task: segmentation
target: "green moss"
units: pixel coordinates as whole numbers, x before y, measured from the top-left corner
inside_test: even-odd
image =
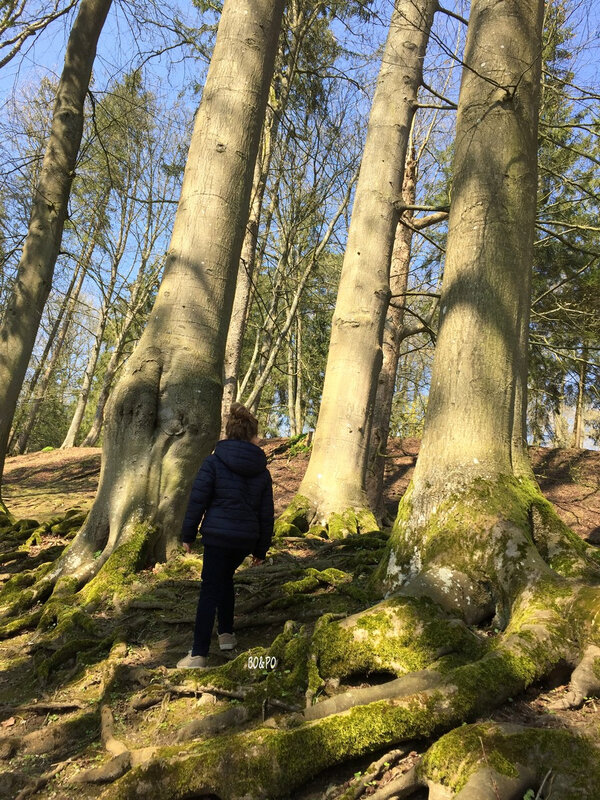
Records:
[[[373,599],[370,593],[364,589],[352,583],[348,583],[338,587],[338,592],[347,596],[361,604],[363,606],[368,604],[369,600]]]
[[[96,638],[78,637],[71,632],[69,640],[50,656],[36,663],[36,673],[40,679],[45,680],[52,676],[54,672],[64,664],[72,659],[76,658],[79,663],[92,663],[99,660],[105,655],[112,645],[113,637],[108,637],[100,641]]]
[[[312,592],[319,586],[319,581],[314,575],[308,575],[303,578],[295,581],[290,581],[282,584],[281,589],[284,594],[288,596],[293,595]]]
[[[297,535],[301,535],[309,530],[309,517],[311,506],[310,501],[304,496],[297,494],[285,510],[275,522],[275,536]],[[290,527],[294,528],[299,533],[290,533]]]
[[[384,549],[389,539],[380,531],[356,535],[353,537],[347,537],[339,546],[343,552],[352,551],[356,551],[357,554],[364,555],[365,551],[370,550],[379,553]]]
[[[139,523],[127,539],[116,547],[94,578],[78,593],[83,605],[93,604],[112,598],[115,593],[126,594],[126,587],[135,582],[135,573],[146,564],[148,552],[157,530],[150,525]]]
[[[540,782],[549,769],[553,774],[553,784],[562,782],[557,794],[562,800],[594,796],[600,784],[600,771],[597,751],[588,740],[574,735],[567,731],[530,728],[507,734],[493,722],[461,726],[443,736],[428,750],[419,766],[419,773],[421,777],[443,785],[453,793],[458,793],[474,773],[481,769],[489,767],[501,775],[517,777],[519,766],[525,766],[533,771]]]
[[[3,607],[3,614],[6,616],[12,615],[29,608],[34,597],[34,593],[33,589],[29,590],[29,587],[33,587],[38,581],[42,581],[45,575],[49,572],[52,567],[52,563],[43,563],[32,570],[26,570],[15,575],[8,580],[0,592],[0,602]],[[51,591],[51,586],[49,584],[46,597]],[[39,598],[44,600],[44,595]]]
[[[350,583],[353,579],[353,575],[338,569],[330,568],[320,571],[313,568],[308,568],[304,577],[298,580],[286,582],[281,588],[285,596],[289,596],[297,594],[308,593],[313,591],[322,585],[327,585],[335,587],[343,584]]]
[[[33,628],[38,624],[42,615],[42,610],[37,610],[25,614],[0,626],[0,639],[4,639],[9,638],[25,630]]]
[[[43,536],[47,529],[45,529],[42,525],[34,530],[32,534],[26,539],[25,546],[28,548],[32,546],[41,546],[43,542]]]
[[[472,774],[483,767],[489,767],[501,774],[516,778],[518,772],[511,760],[501,751],[505,738],[497,730],[496,726],[491,723],[467,725],[455,729],[442,737],[430,747],[420,764],[418,770],[421,776],[445,786],[455,794],[463,788]]]
[[[328,537],[333,540],[345,538],[348,536],[358,534],[358,523],[356,515],[353,509],[348,509],[343,512],[331,514],[327,520]]]
[[[372,532],[378,531],[379,527],[372,512],[367,508],[350,508],[338,513],[334,513],[329,516],[326,523],[329,539],[335,540]]]
[[[294,525],[280,519],[277,519],[274,524],[274,539],[277,540],[286,537],[302,537],[302,531]]]
[[[248,796],[249,786],[253,797],[276,798],[286,796],[297,787],[330,766],[399,741],[411,735],[428,735],[435,730],[434,698],[400,704],[382,702],[356,708],[345,713],[283,731],[260,728],[249,732],[220,737],[204,743],[196,743],[187,747],[188,757],[183,756],[181,747],[165,748],[154,761],[131,772],[115,785],[111,797],[115,800],[129,800],[152,797],[158,800],[176,800],[194,795],[213,794],[233,800]]]
[[[483,713],[490,705],[491,700],[496,705],[521,692],[535,681],[548,674],[564,658],[565,642],[570,636],[570,622],[568,617],[543,606],[543,601],[534,594],[528,595],[522,601],[521,608],[517,610],[504,634],[484,657],[473,663],[460,667],[447,678],[458,689],[452,701],[463,720],[475,713]],[[547,635],[540,635],[539,627],[542,623]]]
[[[402,500],[387,551],[371,582],[383,592],[390,592],[419,573],[450,566],[455,573],[463,573],[476,591],[477,586],[489,586],[495,594],[495,603],[509,605],[513,597],[528,581],[530,561],[535,557],[534,546],[551,567],[564,574],[586,576],[593,567],[585,546],[557,517],[550,503],[543,498],[536,483],[527,479],[518,479],[511,475],[501,475],[493,480],[477,479],[442,498],[423,523],[413,513],[414,487],[410,486]],[[478,596],[469,596],[472,602],[480,603]],[[465,547],[465,536],[469,539],[469,546]]]
[[[313,650],[316,655],[320,674],[326,677],[347,677],[354,674],[378,671],[388,671],[398,676],[427,667],[442,655],[451,651],[460,652],[471,658],[481,653],[481,643],[465,626],[456,623],[445,615],[430,600],[399,597],[393,597],[360,614],[352,626],[335,621],[319,620],[315,627],[313,637]]]
[[[11,514],[1,499],[0,501],[0,530],[10,528],[15,524],[15,517]]]
[[[310,637],[306,626],[299,627],[297,623],[289,622],[282,633],[276,638],[269,649],[269,656],[277,658],[277,668],[268,674],[269,696],[280,696],[284,699],[284,694],[288,692],[294,693],[303,692],[308,684],[308,662],[310,643]]]
[[[13,525],[13,528],[16,532],[21,533],[29,532],[39,527],[40,523],[34,519],[21,519]]]
[[[258,667],[250,667],[249,664],[254,664],[255,660],[271,656],[270,650],[263,647],[256,647],[246,651],[224,665],[197,672],[186,670],[181,670],[181,677],[189,680],[191,675],[199,685],[208,685],[227,690],[234,690],[250,684],[264,681],[268,673],[266,669]]]

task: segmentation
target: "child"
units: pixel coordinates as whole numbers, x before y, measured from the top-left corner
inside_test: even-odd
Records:
[[[258,445],[258,421],[243,405],[233,402],[226,426],[226,439],[218,442],[213,453],[206,458],[195,478],[182,529],[182,545],[189,553],[201,520],[201,534],[204,550],[201,587],[197,610],[192,651],[177,663],[177,668],[206,668],[210,641],[216,612],[218,619],[219,646],[221,650],[232,650],[237,643],[233,630],[234,602],[233,574],[248,554],[252,554],[254,565],[262,563],[272,540],[274,517],[272,483],[264,452]]]

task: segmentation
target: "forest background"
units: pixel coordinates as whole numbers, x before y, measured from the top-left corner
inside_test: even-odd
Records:
[[[104,409],[111,389],[143,328],[160,279],[179,192],[194,111],[200,97],[218,18],[218,4],[201,3],[165,10],[152,5],[115,5],[101,36],[86,108],[86,123],[55,277],[15,416],[8,452],[13,454],[50,447],[101,444]],[[312,17],[292,7],[280,52],[283,89],[274,82],[271,110],[275,124],[264,158],[266,183],[249,307],[240,313],[243,342],[235,392],[257,412],[265,435],[296,435],[314,428],[322,387],[331,321],[351,208],[353,187],[390,10],[389,2],[367,3],[359,16],[324,14],[316,3]],[[528,423],[531,444],[597,447],[600,438],[597,331],[598,266],[597,94],[598,8],[594,3],[553,3],[546,27],[548,80],[541,118],[539,203],[532,315]],[[66,6],[64,15],[24,40],[18,52],[5,45],[0,73],[2,149],[0,310],[10,291],[29,217],[32,192],[40,169],[62,55],[75,9]],[[443,221],[412,236],[410,276],[393,302],[406,307],[390,426],[391,436],[421,436],[435,339],[446,230]],[[423,91],[411,138],[416,160],[414,206],[442,209],[448,202],[454,119],[460,72],[458,57],[464,43],[464,25],[450,17],[438,14],[425,66],[432,91]],[[466,13],[459,2],[451,10]]]
[[[584,718],[600,693],[599,559],[594,530],[585,541],[567,526],[542,493],[525,444],[571,445],[568,470],[594,499],[598,489],[584,445],[598,442],[598,99],[595,66],[598,39],[593,5],[533,0],[473,0],[469,8],[440,8],[434,0],[398,0],[394,3],[230,0],[220,6],[202,1],[195,23],[151,6],[118,6],[89,91],[95,49],[111,0],[80,0],[69,35],[60,82],[36,76],[5,105],[4,258],[0,366],[0,434],[12,451],[104,443],[99,489],[89,514],[80,507],[49,518],[19,519],[0,513],[2,710],[0,753],[12,766],[3,776],[20,799],[45,789],[74,796],[132,797],[287,797],[313,777],[400,744],[368,769],[381,778],[334,787],[334,796],[501,798],[592,798],[598,794],[597,717]],[[178,532],[194,468],[215,443],[222,413],[236,395],[258,413],[266,434],[287,434],[285,456],[310,455],[301,484],[277,521],[270,564],[239,571],[237,626],[244,652],[230,660],[214,651],[201,675],[171,669],[188,627],[202,559],[178,551]],[[29,45],[54,16],[67,21],[71,6],[41,8],[10,3],[3,18],[3,66],[24,75]],[[391,414],[393,435],[422,435],[418,459],[391,528],[381,494]],[[539,703],[520,716],[509,710],[515,697]]]

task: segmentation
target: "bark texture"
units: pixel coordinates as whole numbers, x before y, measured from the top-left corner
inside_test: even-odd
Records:
[[[224,5],[214,51],[196,120],[162,283],[146,328],[111,397],[106,422],[102,470],[97,498],[86,523],[59,568],[81,579],[89,578],[107,561],[117,544],[132,548],[131,570],[144,561],[164,558],[169,547],[175,546],[189,488],[199,462],[211,451],[219,434],[223,356],[249,202],[253,174],[282,15],[283,0],[229,0]]]
[[[386,317],[383,335],[382,350],[382,366],[378,377],[369,444],[368,469],[366,479],[367,492],[370,506],[379,521],[383,516],[383,485],[385,465],[385,455],[389,434],[390,422],[401,344],[407,334],[404,323],[405,306],[410,264],[413,229],[410,224],[412,213],[408,212],[397,226],[391,264],[390,281],[391,300]],[[415,204],[416,184],[416,161],[409,157],[405,166],[402,194],[402,201],[409,206]]]
[[[452,507],[457,528],[511,524],[520,524],[512,514],[509,497],[526,512],[530,498],[518,496],[518,480],[531,484],[531,469],[526,459],[524,431],[528,315],[537,181],[537,115],[540,75],[540,49],[543,3],[537,0],[499,4],[480,0],[472,6],[459,102],[448,243],[441,302],[441,321],[435,354],[423,441],[412,484],[399,509],[385,584],[388,592],[414,579],[423,582],[428,569],[422,557],[432,539],[443,541]],[[483,497],[487,492],[491,499],[488,511]],[[448,551],[439,558],[452,560]]]
[[[421,82],[423,59],[436,4],[428,1],[419,4],[402,0],[395,4],[371,112],[335,309],[322,399],[310,463],[298,494],[308,499],[312,516],[325,523],[331,514],[368,507],[365,484],[371,417],[378,376],[382,361],[381,344],[389,296],[389,271],[397,219],[394,204],[401,195],[404,166],[417,93]]]
[[[0,328],[0,476],[2,472],[10,430],[17,402],[34,345],[43,310],[51,288],[55,264],[59,251],[76,161],[83,131],[84,101],[88,88],[98,40],[111,4],[111,0],[82,0],[80,7],[68,40],[63,69],[57,92],[50,134],[37,187],[33,196],[31,216],[13,292],[7,306]]]

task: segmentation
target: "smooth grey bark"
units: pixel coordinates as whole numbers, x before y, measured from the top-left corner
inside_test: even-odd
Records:
[[[52,285],[53,273],[61,242],[70,191],[83,130],[84,102],[89,83],[98,40],[111,4],[111,0],[82,0],[68,40],[63,70],[57,91],[50,134],[37,187],[33,198],[31,216],[14,287],[0,327],[0,477],[3,468],[9,434],[16,405],[34,345],[42,313]]]
[[[542,0],[510,0],[500,5],[492,0],[474,0],[471,8],[457,118],[449,230],[440,309],[441,321],[436,345],[423,439],[411,487],[401,502],[387,562],[385,585],[390,592],[412,579],[428,582],[433,566],[426,574],[423,544],[429,538],[427,523],[442,509],[454,509],[456,525],[465,524],[475,537],[480,525],[494,525],[484,514],[476,519],[474,500],[483,485],[489,486],[487,497],[505,497],[515,490],[516,481],[529,478],[530,468],[525,461],[524,422],[528,316],[537,188],[537,131],[541,62]],[[402,562],[410,548],[410,564]],[[488,514],[497,519],[491,505]],[[526,503],[522,496],[514,505]],[[497,510],[500,521],[504,510]],[[528,483],[534,493],[535,482]]]
[[[382,366],[378,377],[369,444],[369,453],[366,480],[366,487],[370,507],[378,520],[382,519],[384,511],[383,504],[383,491],[385,464],[385,453],[389,436],[390,422],[401,344],[405,337],[404,317],[410,264],[413,229],[401,220],[397,226],[390,271],[390,288],[392,299],[388,308],[383,334],[382,349]],[[407,206],[415,204],[416,184],[416,161],[409,157],[406,162],[402,192],[402,199]],[[412,219],[412,212],[405,212],[406,223]]]
[[[356,193],[334,316],[321,406],[309,465],[298,494],[309,501],[312,516],[325,522],[331,514],[368,507],[365,484],[372,410],[382,357],[381,345],[389,295],[389,271],[397,219],[395,205],[401,194],[404,166],[429,32],[437,4],[431,0],[415,3],[410,0],[399,0],[395,3],[370,116],[366,141]]]
[[[168,550],[176,546],[186,501],[197,466],[212,448],[219,434],[224,351],[242,243],[248,214],[252,180],[284,6],[284,0],[225,0],[206,82],[196,118],[162,282],[146,328],[111,396],[105,428],[102,468],[97,497],[83,528],[49,579],[67,573],[85,581],[98,572],[118,545],[127,544],[124,552],[135,551],[142,562],[164,559]],[[131,555],[129,569],[139,563]]]

